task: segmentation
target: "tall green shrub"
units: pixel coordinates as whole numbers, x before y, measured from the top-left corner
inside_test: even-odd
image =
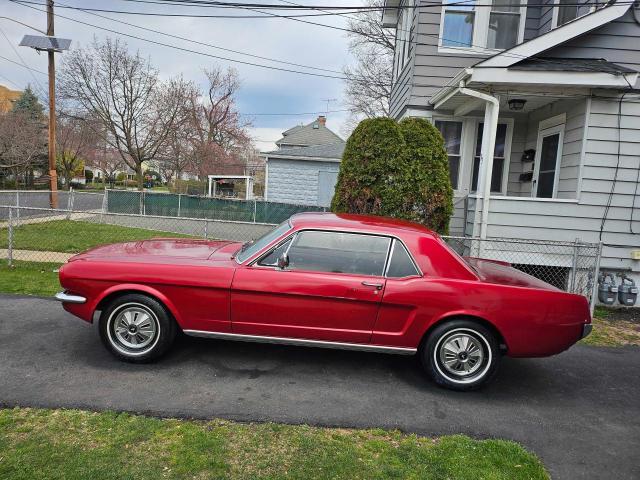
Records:
[[[398,123],[389,118],[364,119],[356,128],[347,141],[341,164],[335,191],[331,207],[332,211],[339,213],[355,213],[391,216],[397,214],[403,203],[401,184],[405,175],[404,149],[405,145]]]
[[[344,152],[332,205],[332,211],[339,213],[353,213],[389,216],[418,222],[440,233],[447,233],[449,220],[452,212],[452,189],[450,185],[448,159],[443,140],[438,130],[425,119],[406,119],[399,123],[387,117],[363,120],[349,138]]]
[[[433,124],[422,118],[408,118],[400,121],[400,129],[405,141],[405,153],[408,161],[407,176],[404,186],[405,190],[405,201],[404,210],[407,214],[404,218],[421,223],[436,231],[444,234],[448,233],[448,226],[453,210],[453,192],[450,181],[448,157],[441,134]]]

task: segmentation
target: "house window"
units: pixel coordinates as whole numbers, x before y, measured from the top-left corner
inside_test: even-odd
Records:
[[[518,42],[518,38],[521,10],[521,0],[493,0],[490,13],[489,20],[487,43],[487,48],[494,49],[507,49],[515,46]]]
[[[521,0],[491,0],[490,4],[476,4],[476,0],[444,0],[442,25],[441,30],[440,47],[461,49],[480,50],[486,49],[495,50],[501,50],[510,48],[522,41],[524,30],[524,23],[526,8]]]
[[[413,0],[407,0],[400,5],[405,8],[401,8],[398,17],[398,22],[396,30],[396,41],[394,55],[394,79],[397,79],[400,73],[406,64],[409,58],[410,44],[413,31]]]
[[[452,47],[471,47],[473,43],[473,39],[475,18],[475,1],[473,0],[462,2],[455,0],[444,0],[445,3],[441,45]]]
[[[557,22],[556,26],[560,26],[578,17],[578,3],[574,0],[559,0],[557,16]]]
[[[460,163],[461,159],[462,127],[462,122],[452,121],[444,121],[436,120],[435,125],[443,136],[445,145],[448,155],[450,176],[451,184],[454,190],[458,189]]]
[[[502,183],[505,165],[506,138],[507,136],[507,124],[498,124],[497,128],[491,182],[491,192],[499,193],[502,192]],[[481,154],[483,130],[483,123],[479,123],[477,132],[475,153],[473,163],[471,191],[477,191],[478,187],[480,159]]]

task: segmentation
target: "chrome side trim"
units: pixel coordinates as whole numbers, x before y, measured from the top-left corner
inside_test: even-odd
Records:
[[[405,355],[412,355],[417,352],[417,348],[383,346],[364,344],[325,341],[293,338],[264,336],[205,331],[195,330],[184,330],[185,334],[196,337],[213,338],[236,341],[263,343],[281,344],[299,346],[325,348],[333,349],[366,351]]]
[[[55,294],[54,298],[60,302],[69,303],[81,304],[85,303],[87,299],[84,297],[76,295],[71,295],[64,292],[59,292]]]

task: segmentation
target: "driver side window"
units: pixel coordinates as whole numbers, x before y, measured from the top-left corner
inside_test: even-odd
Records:
[[[372,235],[327,231],[302,231],[296,235],[288,251],[289,263],[289,270],[300,270],[382,276],[391,240],[390,238]]]

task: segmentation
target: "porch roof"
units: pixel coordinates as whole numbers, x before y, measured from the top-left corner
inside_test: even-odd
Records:
[[[536,108],[555,100],[590,94],[590,90],[595,88],[614,89],[627,89],[637,81],[639,72],[601,59],[556,60],[548,59],[527,59],[508,67],[474,67],[462,69],[449,85],[442,88],[428,101],[437,110],[451,110],[464,109],[456,114],[461,115],[481,107],[481,103],[464,94],[463,89],[473,89],[501,98],[527,98],[528,110]]]

